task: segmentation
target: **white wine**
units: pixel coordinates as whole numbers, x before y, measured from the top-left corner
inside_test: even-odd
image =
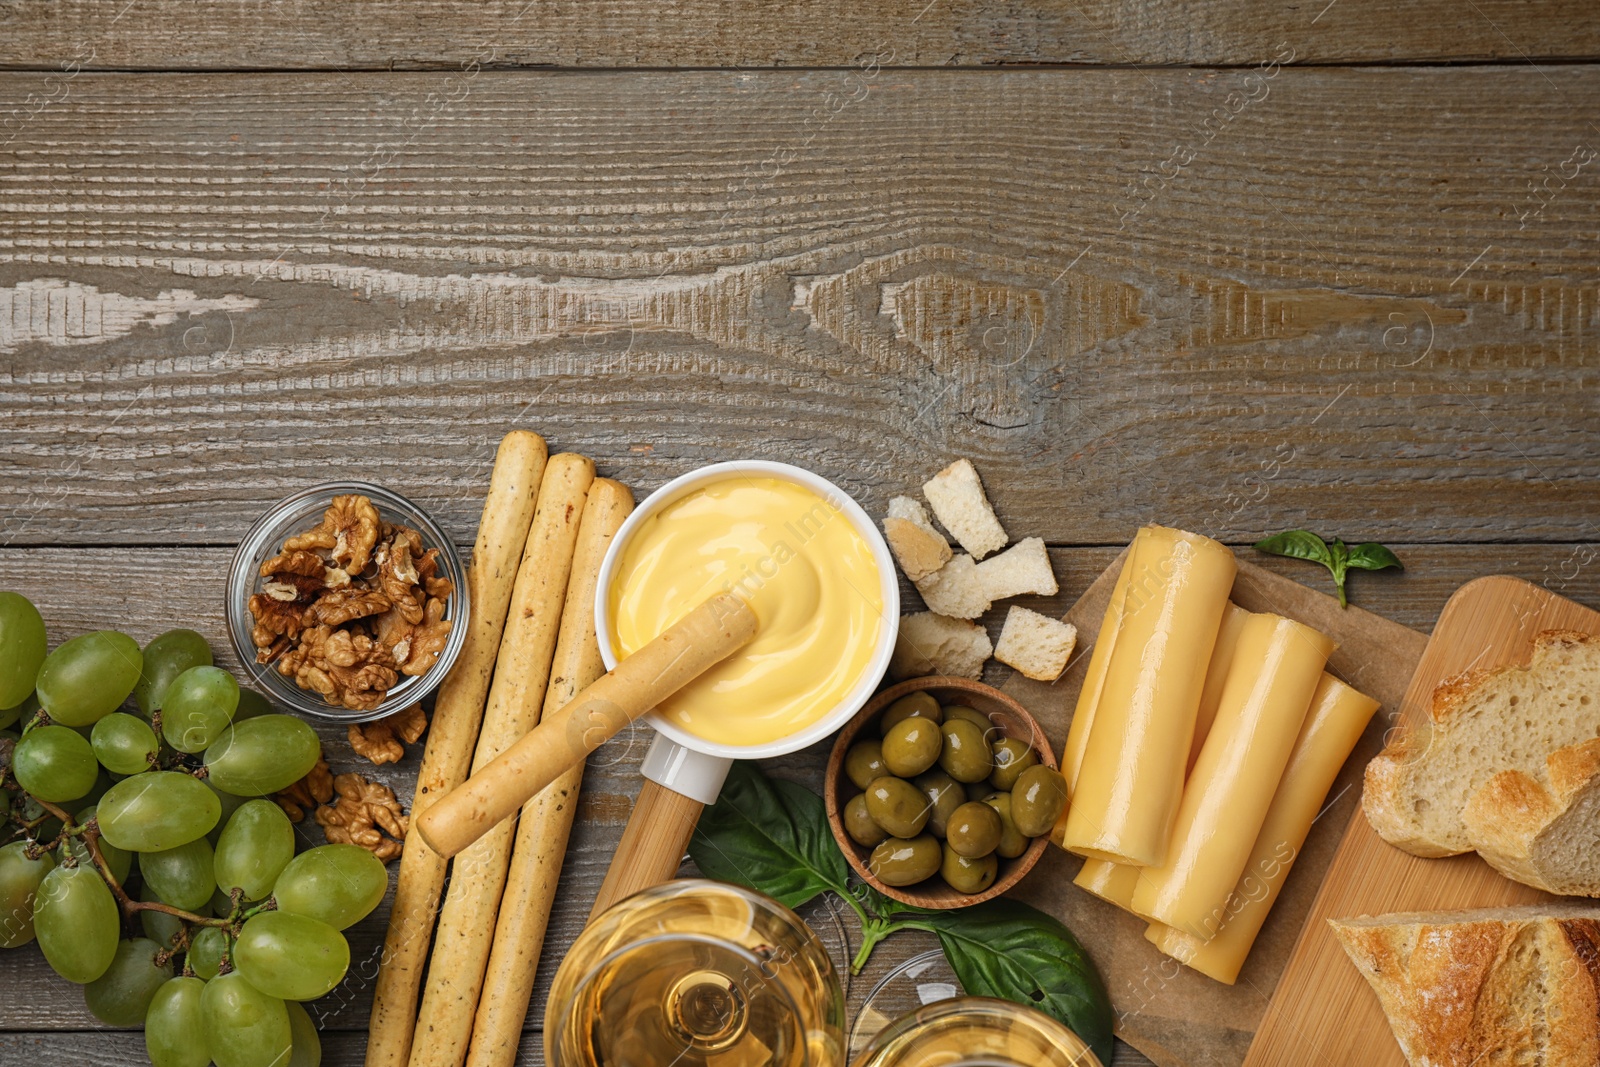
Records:
[[[1100,1061],[1082,1040],[1064,1025],[1036,1010],[1002,1000],[972,997],[962,997],[939,1001],[895,1020],[873,1038],[851,1067],[1101,1067]]]
[[[813,932],[792,911],[761,895],[723,883],[684,879],[656,887],[621,902],[594,921],[577,939],[554,979],[545,1021],[546,1058],[553,1067],[832,1067],[843,1060],[843,995],[833,964]]]

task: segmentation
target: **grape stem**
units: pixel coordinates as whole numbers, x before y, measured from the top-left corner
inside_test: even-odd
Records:
[[[71,814],[60,807],[34,797],[36,801],[48,812],[63,822],[63,836],[80,836],[98,872],[111,891],[125,917],[131,918],[140,911],[154,911],[170,915],[188,923],[211,926],[227,926],[228,920],[202,916],[155,901],[136,901],[131,898],[111,871],[99,845],[101,834],[97,820],[92,818],[80,828]]]

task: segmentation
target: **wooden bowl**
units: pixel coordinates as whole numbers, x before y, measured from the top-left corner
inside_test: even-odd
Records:
[[[890,887],[871,874],[867,866],[871,850],[858,844],[845,831],[842,819],[844,806],[859,791],[843,772],[844,756],[853,742],[865,730],[873,727],[880,714],[893,702],[916,691],[927,691],[942,705],[966,705],[989,717],[1006,736],[1029,742],[1043,766],[1058,768],[1051,746],[1035,720],[1020,703],[992,687],[963,677],[934,676],[909,679],[882,691],[843,727],[835,742],[827,766],[824,793],[827,816],[834,835],[849,864],[863,881],[892,899],[923,908],[948,909],[964,907],[997,897],[1016,885],[1038,861],[1049,844],[1047,835],[1034,839],[1022,856],[1001,860],[997,879],[985,892],[973,895],[959,893],[936,876],[907,887]]]

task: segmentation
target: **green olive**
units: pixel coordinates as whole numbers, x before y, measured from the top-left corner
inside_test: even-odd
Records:
[[[878,726],[880,736],[887,736],[888,731],[896,724],[908,718],[922,718],[930,720],[936,724],[942,722],[943,716],[940,706],[930,694],[924,691],[912,693],[893,702],[880,716]]]
[[[872,781],[865,793],[867,811],[875,822],[892,836],[910,838],[920,834],[928,821],[931,807],[926,796],[910,782],[900,778],[885,776]]]
[[[855,795],[846,805],[842,820],[846,831],[852,840],[865,847],[871,848],[885,840],[890,835],[870,816],[867,806],[865,793]]]
[[[1037,837],[1051,832],[1067,802],[1067,787],[1063,776],[1055,770],[1041,765],[1037,765],[1024,770],[1017,779],[1012,802],[1012,812],[1018,831],[1030,837]]]
[[[965,784],[982,781],[989,776],[993,768],[990,746],[985,740],[982,730],[973,723],[963,720],[956,720],[942,724],[940,728],[942,741],[939,764],[952,777]]]
[[[1037,764],[1037,756],[1029,744],[1019,739],[1004,737],[996,740],[992,745],[993,759],[993,772],[988,779],[996,791],[1009,791],[1013,789],[1017,778],[1023,771]]]
[[[946,842],[958,853],[969,858],[977,858],[993,853],[1002,839],[1003,827],[999,814],[992,806],[982,802],[967,802],[956,809],[947,822]]]
[[[844,757],[844,769],[847,776],[856,787],[863,790],[876,778],[889,773],[882,759],[881,743],[875,739],[866,739],[853,743]]]
[[[910,839],[890,838],[875,847],[869,860],[868,869],[876,877],[889,886],[906,886],[925,880],[941,868],[942,850],[939,842],[929,834],[923,834]]]
[[[939,724],[919,717],[905,719],[891,727],[881,742],[884,762],[890,773],[902,777],[912,777],[927,771],[940,757],[943,742]]]
[[[931,770],[915,778],[914,783],[930,801],[930,816],[925,829],[940,839],[945,837],[948,818],[966,799],[962,785],[941,770]]]
[[[1012,815],[1013,795],[1006,792],[996,792],[988,795],[983,802],[993,808],[1001,818],[1002,832],[1000,841],[995,850],[996,854],[1004,858],[1016,858],[1026,851],[1029,845],[1029,839],[1018,830]]]
[[[963,720],[971,722],[979,727],[984,733],[986,737],[992,737],[999,733],[999,727],[987,716],[973,708],[961,705],[952,705],[943,707],[944,721]]]
[[[982,801],[995,792],[986,779],[975,783],[966,783],[963,786],[968,801]]]
[[[963,894],[978,894],[989,888],[995,881],[998,871],[998,859],[992,854],[974,859],[964,856],[957,852],[946,842],[943,848],[939,872],[944,881],[953,889]]]

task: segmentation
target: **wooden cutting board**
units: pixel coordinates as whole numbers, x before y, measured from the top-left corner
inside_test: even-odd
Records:
[[[1316,1064],[1404,1067],[1405,1062],[1374,994],[1346,957],[1325,920],[1412,910],[1442,910],[1537,902],[1552,897],[1502,878],[1474,855],[1440,859],[1416,858],[1386,845],[1359,816],[1351,820],[1245,1061],[1246,1067]],[[1535,635],[1558,627],[1600,634],[1600,614],[1520,579],[1494,575],[1465,584],[1447,602],[1400,707],[1398,723],[1413,727],[1427,718],[1432,691],[1442,681],[1469,668],[1528,663]]]
[[[1163,1067],[1235,1066],[1242,1062],[1296,946],[1320,884],[1358,807],[1362,767],[1379,750],[1387,720],[1399,707],[1428,639],[1425,635],[1356,607],[1341,609],[1335,599],[1241,559],[1232,597],[1248,610],[1275,612],[1308,624],[1334,637],[1340,645],[1328,663],[1331,671],[1383,704],[1333,789],[1235,986],[1224,985],[1177,965],[1144,940],[1146,924],[1070,884],[1082,861],[1053,847],[1012,895],[1061,918],[1086,946],[1105,979],[1117,1016],[1116,1033]],[[1080,629],[1080,647],[1063,678],[1049,685],[1015,675],[1004,687],[1037,717],[1058,751],[1064,741],[1090,655],[1121,563],[1121,557],[1090,586],[1065,617]],[[1273,1062],[1318,1063],[1304,1056]],[[1331,1065],[1359,1062],[1334,1058]]]

